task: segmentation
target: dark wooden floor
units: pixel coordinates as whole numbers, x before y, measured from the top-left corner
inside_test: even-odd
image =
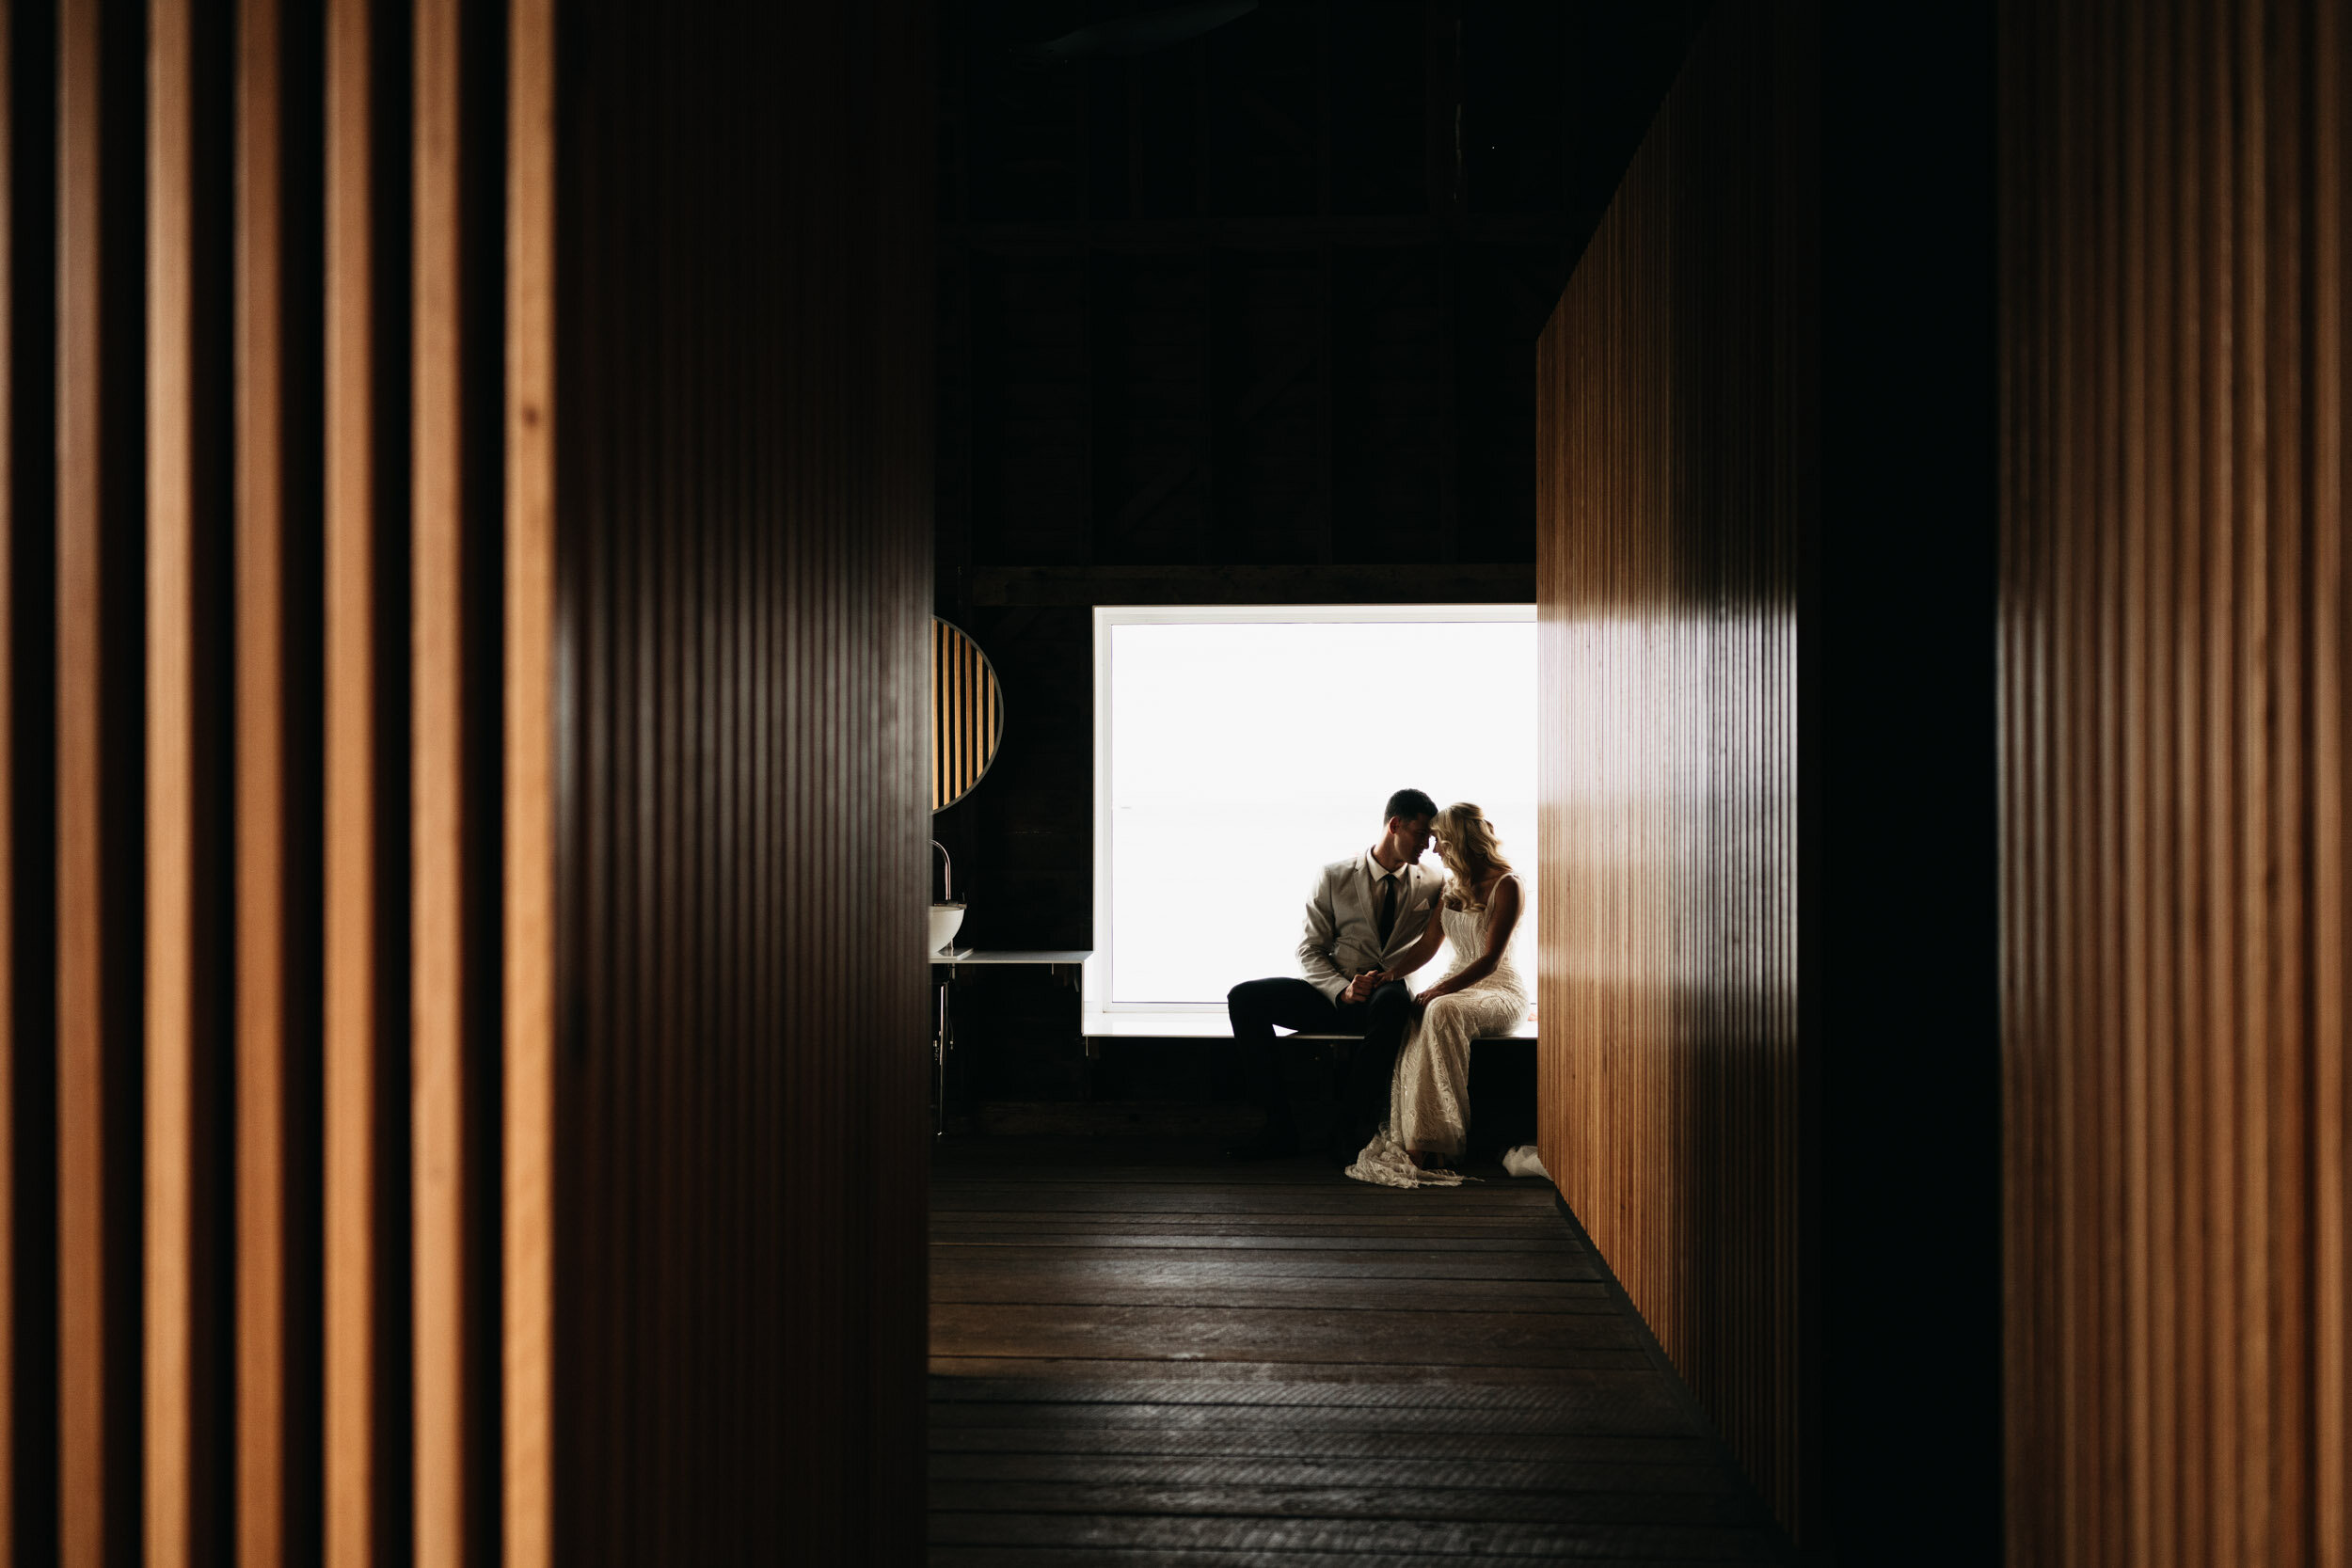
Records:
[[[1540,1181],[1502,1178],[1456,1189],[1381,1190],[1348,1181],[1322,1161],[1229,1165],[1204,1148],[1106,1140],[967,1139],[944,1143],[936,1159],[932,1223],[930,1560],[935,1565],[1426,1563],[1443,1558],[1647,1564],[1783,1560],[1779,1536],[1659,1368]]]

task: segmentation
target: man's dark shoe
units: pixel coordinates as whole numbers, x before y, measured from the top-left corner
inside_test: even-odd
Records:
[[[1287,1123],[1271,1123],[1250,1137],[1227,1146],[1224,1151],[1229,1157],[1239,1160],[1263,1160],[1291,1157],[1298,1153],[1299,1144],[1295,1128]]]

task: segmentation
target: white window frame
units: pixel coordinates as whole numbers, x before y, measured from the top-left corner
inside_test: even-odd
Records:
[[[1093,958],[1085,967],[1083,1006],[1096,1013],[1224,1015],[1223,1003],[1115,1003],[1109,996],[1115,939],[1111,912],[1112,629],[1129,625],[1295,624],[1534,623],[1538,610],[1533,602],[1509,604],[1409,604],[1218,606],[1096,606],[1093,612],[1094,772],[1093,807]]]

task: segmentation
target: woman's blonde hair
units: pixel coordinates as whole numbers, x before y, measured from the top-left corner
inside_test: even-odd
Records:
[[[1431,827],[1450,876],[1444,901],[1449,908],[1474,912],[1484,909],[1484,901],[1477,897],[1477,889],[1487,882],[1492,874],[1512,872],[1512,863],[1503,855],[1494,829],[1476,804],[1458,801],[1436,815]]]

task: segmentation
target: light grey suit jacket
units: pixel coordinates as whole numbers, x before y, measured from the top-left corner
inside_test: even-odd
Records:
[[[1416,863],[1404,867],[1396,921],[1385,947],[1378,937],[1378,867],[1368,851],[1323,867],[1307,907],[1298,957],[1304,976],[1336,1003],[1359,970],[1388,967],[1389,960],[1405,953],[1422,934],[1435,915],[1443,885],[1443,874]]]

